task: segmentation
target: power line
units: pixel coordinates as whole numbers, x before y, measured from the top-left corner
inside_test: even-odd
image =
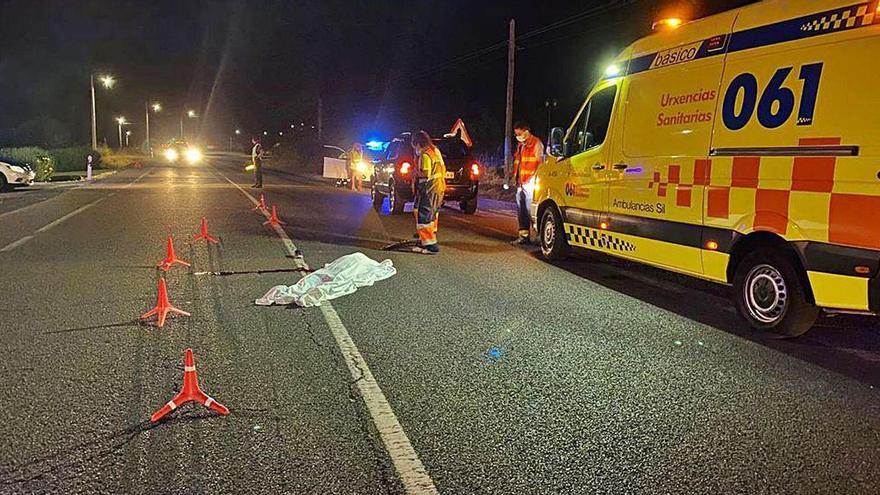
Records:
[[[614,0],[605,4],[591,8],[579,13],[525,33],[517,37],[517,42],[524,41],[596,16],[606,12],[630,5],[639,0]],[[452,59],[430,69],[416,72],[402,76],[401,79],[422,77],[439,73],[452,67],[466,63],[503,48],[507,45],[507,40],[503,40],[494,44]]]

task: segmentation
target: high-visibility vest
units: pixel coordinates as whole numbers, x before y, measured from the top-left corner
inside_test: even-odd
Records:
[[[355,168],[358,162],[363,161],[363,153],[359,150],[353,148],[349,154],[349,166],[353,169]]]
[[[519,184],[526,184],[535,174],[539,165],[543,160],[543,143],[536,136],[532,135],[523,143],[518,143],[514,161],[514,168]]]
[[[433,145],[423,151],[420,160],[420,176],[428,180],[437,180],[441,182],[445,185],[446,166],[441,153],[437,147]]]

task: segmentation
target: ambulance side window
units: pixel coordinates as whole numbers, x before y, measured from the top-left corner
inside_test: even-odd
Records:
[[[611,86],[594,94],[587,103],[575,127],[573,134],[569,136],[569,140],[566,144],[566,156],[572,156],[602,145],[606,139],[616,96],[616,86]]]

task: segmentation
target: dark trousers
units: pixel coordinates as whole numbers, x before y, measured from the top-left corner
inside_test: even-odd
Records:
[[[519,232],[518,233],[520,237],[528,237],[530,232],[531,223],[530,208],[532,200],[532,192],[522,186],[518,186],[516,193],[516,201]]]
[[[261,186],[262,186],[263,182],[262,164],[262,160],[255,160],[254,164],[255,184]]]

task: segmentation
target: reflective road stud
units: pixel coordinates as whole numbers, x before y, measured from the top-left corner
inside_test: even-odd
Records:
[[[216,401],[201,390],[198,384],[193,352],[189,347],[185,352],[184,380],[182,390],[170,401],[154,413],[151,417],[151,422],[156,422],[182,405],[191,402],[197,402],[209,408],[222,415],[228,415],[229,411],[226,407]]]
[[[159,278],[158,291],[156,306],[146,313],[141,316],[141,319],[145,319],[153,316],[157,316],[157,325],[160,329],[163,327],[167,316],[169,312],[185,316],[191,316],[191,314],[174,307],[170,303],[168,295],[166,282],[164,278]]]
[[[164,271],[168,271],[174,264],[180,264],[188,267],[191,266],[188,262],[181,260],[177,258],[175,252],[172,237],[169,236],[167,240],[166,249],[166,256],[164,260],[160,261],[156,266]]]
[[[280,220],[277,215],[276,208],[274,205],[272,208],[272,212],[270,217],[267,221],[262,224],[264,225],[286,225],[286,223]]]
[[[219,240],[208,233],[208,224],[206,218],[202,216],[200,228],[200,233],[195,236],[194,240],[200,240],[204,239],[209,243],[219,244]]]

